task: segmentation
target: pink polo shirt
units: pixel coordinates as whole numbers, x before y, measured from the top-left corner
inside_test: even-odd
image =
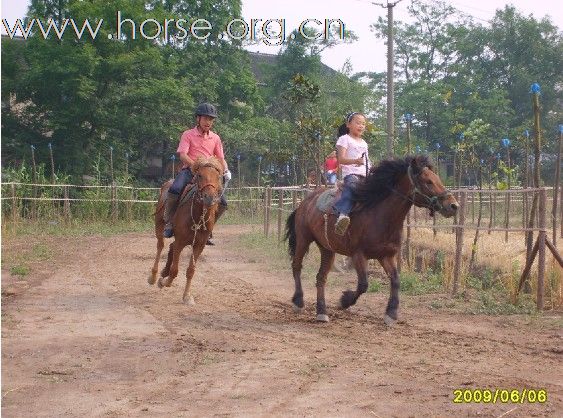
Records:
[[[223,147],[220,137],[215,133],[211,131],[205,136],[198,131],[197,127],[192,128],[192,129],[184,131],[181,137],[177,152],[178,153],[187,153],[189,157],[195,161],[200,157],[209,157],[214,156],[222,160],[224,159]],[[187,164],[184,164],[182,168],[186,168]]]

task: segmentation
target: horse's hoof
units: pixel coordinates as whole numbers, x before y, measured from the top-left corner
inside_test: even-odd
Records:
[[[325,314],[317,314],[316,319],[317,322],[329,322],[329,316]]]
[[[292,306],[294,313],[299,314],[303,312],[304,311],[304,307],[300,307],[294,303],[292,303]]]
[[[194,298],[191,294],[188,298],[184,298],[183,300],[184,304],[188,305],[189,306],[194,306],[195,304]]]
[[[157,279],[156,280],[156,275],[151,273],[148,278],[148,284],[151,285],[155,284],[155,283]]]
[[[388,327],[392,327],[396,322],[396,320],[392,318],[388,315],[386,314],[384,317],[384,322]]]
[[[163,277],[160,277],[158,280],[158,287],[162,289],[164,287],[169,287],[170,285],[169,280]]]

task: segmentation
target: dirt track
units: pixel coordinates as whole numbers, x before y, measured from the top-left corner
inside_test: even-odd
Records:
[[[540,318],[520,316],[491,317],[454,314],[429,308],[429,296],[401,298],[400,323],[388,330],[382,322],[387,293],[365,294],[349,311],[336,311],[336,303],[341,291],[356,284],[352,273],[337,275],[326,293],[331,323],[321,324],[314,322],[314,282],[310,276],[304,283],[307,312],[296,316],[289,305],[294,286],[289,271],[270,271],[269,263],[237,246],[240,227],[219,225],[215,233],[218,246],[206,248],[197,268],[192,288],[197,305],[190,307],[180,304],[189,249],[184,250],[179,275],[171,288],[162,290],[146,284],[156,244],[151,234],[129,234],[117,237],[48,238],[54,257],[47,263],[35,263],[24,280],[2,270],[2,415],[6,417],[69,416],[369,416],[379,417],[462,416],[497,417],[563,416],[563,375],[561,318],[549,313]],[[453,404],[454,389],[547,389],[547,403]],[[22,239],[3,243],[3,257],[29,249]]]

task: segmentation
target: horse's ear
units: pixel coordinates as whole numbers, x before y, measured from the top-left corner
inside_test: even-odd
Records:
[[[412,171],[415,175],[420,173],[422,168],[421,167],[419,163],[419,158],[418,156],[414,156],[410,162],[410,166]]]

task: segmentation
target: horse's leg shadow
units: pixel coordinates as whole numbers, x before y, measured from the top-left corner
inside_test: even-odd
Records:
[[[340,305],[341,309],[346,309],[356,303],[361,294],[365,293],[368,287],[367,274],[367,261],[364,255],[360,253],[352,255],[352,260],[357,273],[358,282],[356,291],[348,290],[344,291],[341,297],[340,301]]]

